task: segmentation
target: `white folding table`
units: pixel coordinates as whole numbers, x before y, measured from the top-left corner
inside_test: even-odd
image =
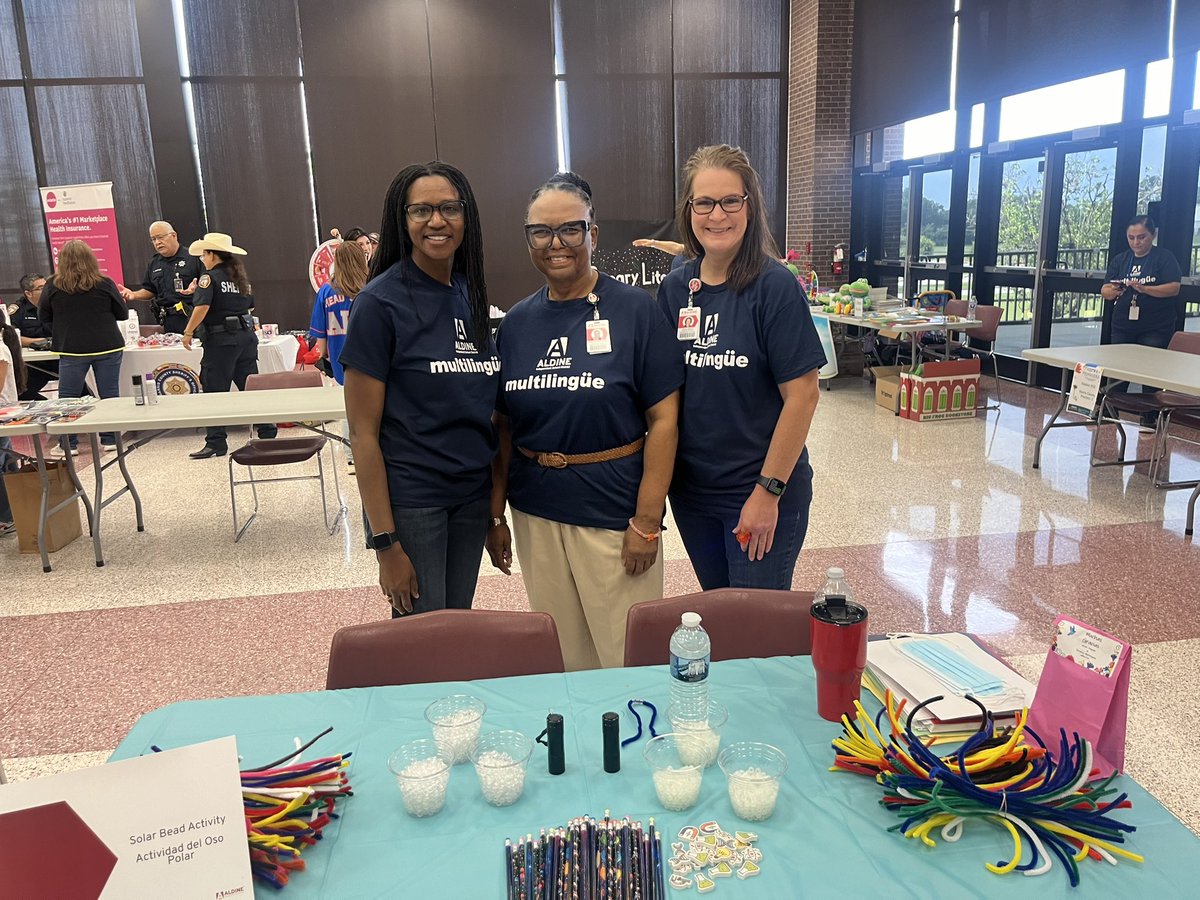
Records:
[[[157,404],[136,405],[133,398],[122,397],[99,400],[91,411],[70,422],[53,422],[40,427],[52,435],[80,434],[90,439],[95,473],[95,486],[92,504],[84,497],[88,512],[97,566],[104,566],[101,532],[102,510],[127,492],[134,502],[137,531],[145,531],[141,500],[126,465],[127,455],[164,433],[181,428],[199,428],[212,425],[248,425],[273,422],[327,422],[345,419],[344,389],[333,383],[322,388],[302,388],[162,396]],[[124,485],[109,497],[104,496],[104,471],[114,465],[118,466]],[[103,462],[100,452],[99,437],[100,432],[115,432],[117,452],[115,458]],[[304,426],[333,440],[346,443],[342,436],[314,426]],[[68,455],[68,469],[79,493],[84,491]],[[136,433],[127,445],[123,432]]]

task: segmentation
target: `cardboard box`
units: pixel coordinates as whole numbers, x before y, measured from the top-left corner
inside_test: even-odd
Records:
[[[922,375],[918,376],[902,372],[900,376],[900,416],[916,421],[932,421],[975,417],[980,369],[980,360],[972,359],[925,363],[922,369]]]
[[[877,405],[885,408],[895,414],[899,412],[900,377],[903,367],[899,366],[883,366],[870,368],[874,377],[876,390],[875,397]]]
[[[17,472],[5,474],[4,479],[16,528],[20,553],[28,554],[38,553],[37,536],[42,490],[41,480],[35,465],[25,465]],[[82,534],[78,497],[64,508],[48,516],[45,533],[46,548],[48,552],[54,552],[66,546]],[[74,488],[64,462],[47,461],[46,466],[50,487],[48,507],[52,508],[72,495]]]

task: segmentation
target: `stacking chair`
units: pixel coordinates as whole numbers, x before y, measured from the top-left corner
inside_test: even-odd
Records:
[[[557,629],[549,613],[446,609],[411,616],[343,627],[334,634],[330,649],[326,690],[361,687],[472,680],[544,673],[562,673],[564,669]]]
[[[684,612],[698,612],[712,642],[712,660],[811,654],[810,613],[814,593],[759,589],[723,588],[636,604],[627,613],[624,664],[628,667],[668,663],[670,639]]]
[[[235,543],[239,541],[256,517],[259,510],[257,487],[263,483],[312,480],[319,480],[324,523],[329,534],[333,534],[347,509],[341,495],[333,446],[324,435],[313,434],[308,436],[289,438],[253,439],[229,455],[229,478]],[[246,387],[247,391],[292,388],[319,388],[323,386],[323,377],[318,370],[255,374],[247,378]],[[317,474],[262,478],[255,477],[254,468],[290,465],[307,461],[314,457],[317,462]],[[330,466],[333,473],[334,493],[337,506],[334,517],[330,521],[321,451],[328,447]],[[251,488],[254,505],[251,515],[239,527],[236,488],[248,484]],[[235,480],[234,465],[245,466],[249,477],[243,480]]]
[[[979,327],[963,332],[963,339],[953,339],[947,334],[948,344],[946,351],[946,359],[980,359],[987,358],[991,360],[996,388],[996,404],[976,407],[986,409],[999,409],[1001,397],[1001,382],[998,372],[998,362],[995,347],[999,325],[1003,315],[1003,309],[996,305],[976,305],[975,318],[984,323]],[[968,317],[969,305],[965,300],[951,300],[946,304],[944,312],[948,316],[953,315],[964,319]],[[926,358],[937,359],[936,355],[925,353]]]
[[[1118,450],[1116,460],[1098,460],[1096,455],[1099,427],[1093,429],[1091,445],[1090,462],[1093,467],[1149,463],[1149,475],[1156,488],[1173,488],[1191,486],[1191,482],[1173,483],[1159,479],[1159,470],[1166,455],[1170,426],[1173,419],[1179,423],[1182,416],[1194,416],[1200,414],[1200,398],[1172,391],[1133,394],[1114,389],[1127,382],[1118,382],[1106,387],[1102,394],[1097,415],[1097,425],[1112,424],[1117,428]],[[1125,460],[1126,435],[1120,413],[1140,416],[1148,413],[1155,417],[1155,430],[1149,456],[1132,460]],[[1200,355],[1200,334],[1179,331],[1172,336],[1167,349],[1175,351]]]

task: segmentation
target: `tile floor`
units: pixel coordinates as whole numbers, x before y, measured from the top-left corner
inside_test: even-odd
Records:
[[[1192,828],[1200,833],[1200,802],[1191,781],[1200,754],[1179,724],[1200,649],[1199,547],[1183,534],[1188,491],[1162,492],[1150,487],[1144,468],[1089,468],[1086,429],[1058,429],[1047,438],[1040,470],[1029,465],[1034,441],[1057,396],[1005,383],[1003,407],[970,421],[914,424],[874,405],[872,387],[857,379],[839,379],[823,394],[809,446],[817,479],[810,528],[793,583],[798,589],[818,586],[827,565],[841,565],[874,619],[873,630],[968,630],[981,635],[1025,673],[1036,676],[1054,615],[1065,611],[1135,642],[1128,770]],[[336,628],[388,615],[375,584],[374,557],[362,547],[356,482],[344,476],[340,482],[352,515],[333,537],[324,532],[314,485],[285,484],[263,490],[260,516],[239,545],[232,542],[226,460],[189,461],[202,439],[197,434],[174,434],[135,451],[128,463],[144,500],[147,531],[136,533],[131,502],[121,499],[104,512],[106,566],[94,566],[90,541],[80,540],[52,555],[53,573],[43,575],[36,556],[18,554],[15,537],[0,541],[0,757],[14,780],[102,762],[140,714],[174,700],[322,688],[329,639]],[[519,575],[504,577],[481,561],[477,604],[495,609],[528,606]],[[673,529],[664,540],[667,595],[699,588]],[[1200,447],[1176,445],[1172,478],[1200,478]],[[91,488],[90,460],[84,456],[85,482]],[[1112,436],[1104,435],[1100,448],[1112,452]]]

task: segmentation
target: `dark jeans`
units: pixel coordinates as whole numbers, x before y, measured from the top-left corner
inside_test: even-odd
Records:
[[[682,540],[702,588],[708,590],[723,587],[733,587],[790,590],[796,561],[806,535],[812,495],[812,469],[805,463],[799,463],[780,502],[779,516],[771,550],[760,560],[752,562],[732,533],[739,520],[739,512],[727,513],[713,512],[690,505],[687,499],[671,494],[671,510]]]
[[[119,384],[123,350],[119,350],[100,356],[78,357],[62,356],[59,360],[59,397],[70,398],[82,397],[86,394],[85,383],[86,376],[90,368],[94,374],[99,397],[105,399],[120,396]],[[115,445],[115,432],[101,432],[100,437],[101,444]],[[77,447],[77,435],[70,435],[70,447]]]
[[[442,609],[470,609],[472,604],[487,532],[490,507],[489,496],[451,507],[413,508],[393,507],[393,518],[402,548],[411,560],[415,570],[420,597],[413,601],[413,613]],[[400,616],[393,607],[393,618]]]
[[[249,330],[231,333],[215,329],[209,329],[204,341],[201,365],[201,385],[205,393],[228,392],[234,384],[241,390],[245,390],[247,376],[258,373],[257,361],[258,343],[255,333]],[[206,429],[206,444],[218,450],[227,450],[227,432],[225,426],[211,426]],[[277,436],[277,427],[273,424],[260,424],[255,427],[260,438],[269,439]]]
[[[1144,346],[1166,349],[1175,332],[1174,328],[1151,331],[1139,331],[1114,325],[1111,332],[1111,344],[1136,344]],[[1129,382],[1119,382],[1109,389],[1109,393],[1119,393],[1126,392],[1129,386]],[[1159,392],[1160,388],[1149,386],[1142,386],[1142,393],[1149,394]]]

